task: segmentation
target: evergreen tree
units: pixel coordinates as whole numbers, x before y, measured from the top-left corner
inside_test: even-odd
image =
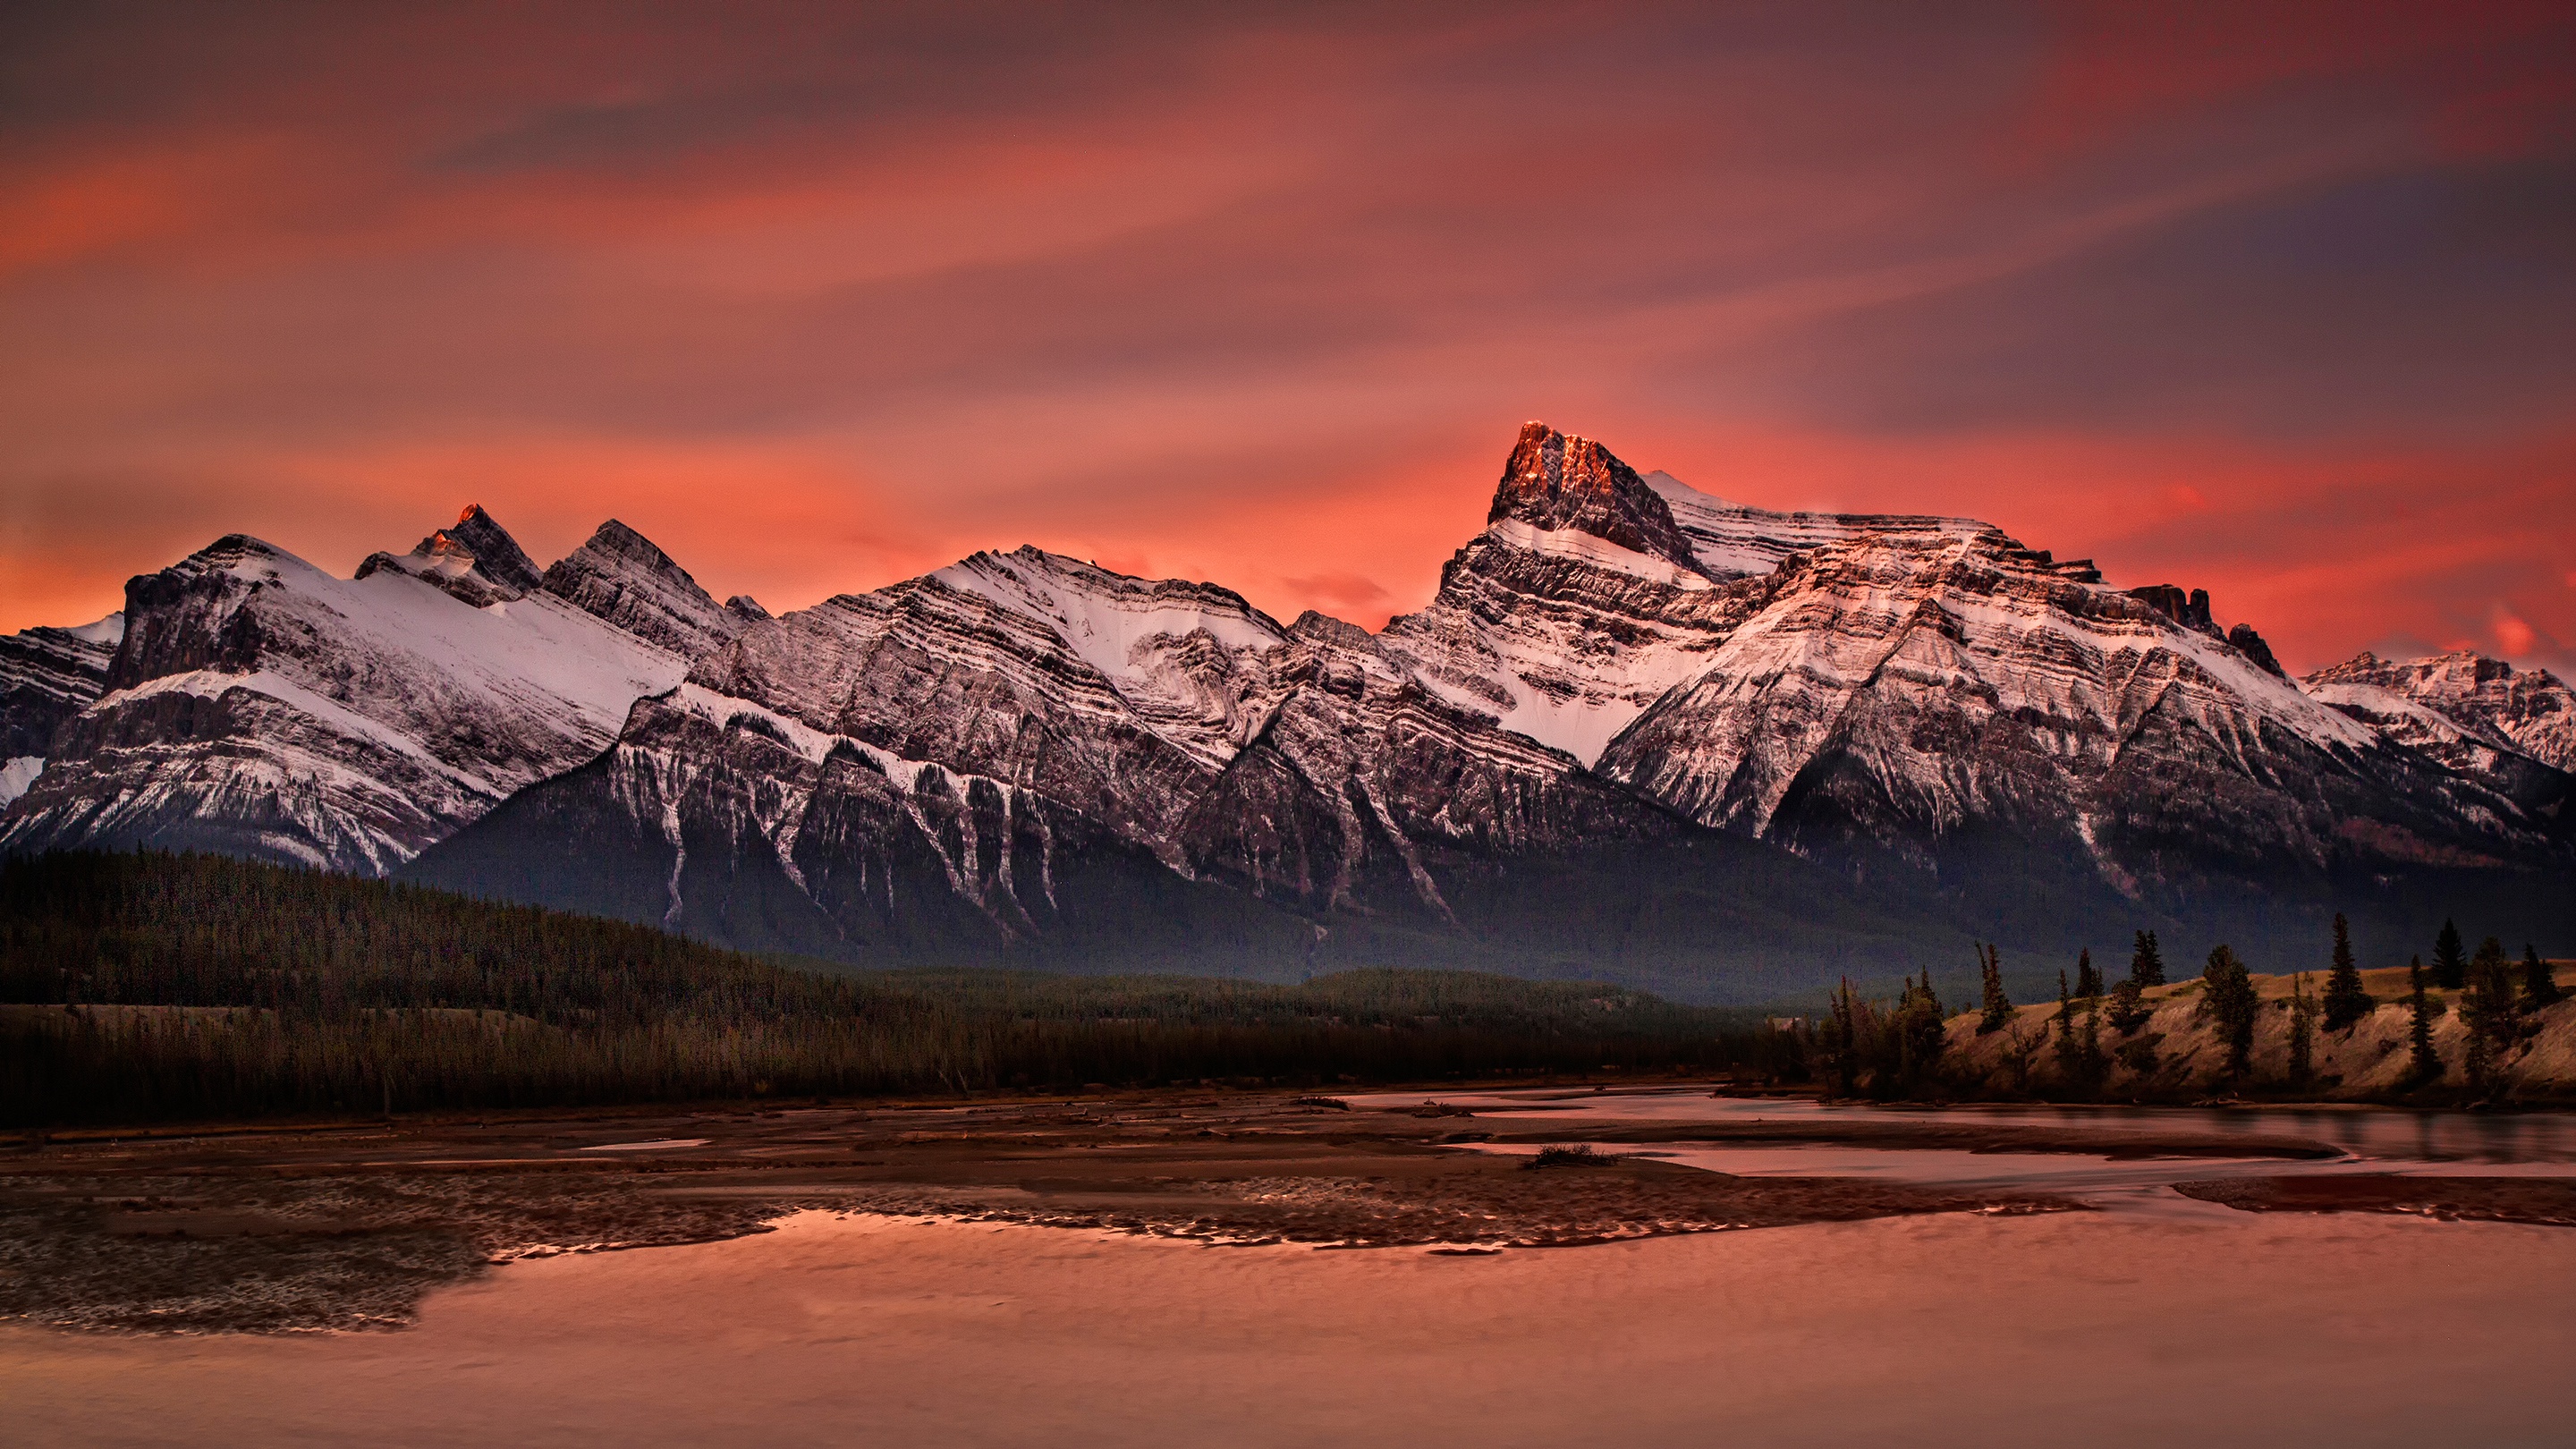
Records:
[[[2520,1038],[2522,1025],[2511,963],[2499,939],[2485,938],[2469,966],[2463,1017],[2469,1031],[2464,1069],[2471,1091],[2482,1094],[2492,1089],[2492,1068],[2499,1050]]]
[[[2163,986],[2166,981],[2165,972],[2156,935],[2152,930],[2136,932],[2130,976],[2142,989]]]
[[[1981,1036],[2009,1026],[2014,1017],[2014,1010],[2007,996],[2000,976],[1999,951],[1992,943],[1977,948],[1981,966],[1982,1009],[1978,1031]]]
[[[2427,973],[2419,956],[2410,961],[2410,1077],[2416,1085],[2425,1085],[2438,1081],[2444,1073],[2444,1067],[2432,1041],[2433,1009],[2427,989]]]
[[[2099,1002],[2098,998],[2085,1000],[2080,1030],[2072,1030],[2062,1035],[2054,1048],[2069,1086],[2076,1094],[2088,1096],[2098,1092],[2107,1073],[2108,1059],[2101,1048],[2099,1034]]]
[[[2463,940],[2454,922],[2447,918],[2435,943],[2434,984],[2445,991],[2463,990],[2467,983],[2467,959]]]
[[[2228,1044],[2228,1073],[2231,1078],[2242,1078],[2248,1066],[2258,1002],[2247,968],[2228,945],[2221,944],[2212,951],[2203,974],[2203,1007],[2219,1025]]]
[[[2294,974],[2289,1043],[2289,1079],[2293,1087],[2305,1088],[2313,1074],[2313,1040],[2316,1022],[2321,1012],[2319,999],[2307,991],[2308,973]]]
[[[1852,1096],[1857,1089],[1859,1073],[1859,1017],[1867,1009],[1853,991],[1849,978],[1845,976],[1831,1001],[1830,1014],[1822,1045],[1838,1096]]]
[[[2062,1043],[2071,1032],[2072,1022],[2071,996],[2066,972],[2061,968],[2059,972],[2059,1009],[2054,1019],[2055,1033]]]
[[[2535,947],[2527,943],[2523,967],[2523,1003],[2526,1010],[2536,1011],[2556,1003],[2565,997],[2565,992],[2556,983],[2553,970],[2538,954]]]
[[[1296,987],[1164,977],[1082,978],[984,971],[807,973],[640,926],[224,857],[70,852],[0,859],[0,1005],[51,1010],[0,1010],[0,1127],[325,1113],[447,1111],[793,1096],[887,1094],[1226,1078],[1393,1081],[1538,1070],[1709,1068],[1755,1062],[1804,1075],[1803,1039],[1596,984],[1520,982],[1459,972],[1352,971]],[[63,1009],[70,1003],[189,1011]]]
[[[2103,990],[2101,976],[2090,960],[2089,948],[2080,950],[2076,974],[2075,996],[2089,1000],[2100,997]]]
[[[1945,1043],[1945,1013],[1926,969],[1918,986],[1911,982],[1899,1004],[1896,1023],[1899,1039],[1898,1076],[1907,1093],[1918,1093],[1936,1074]]]
[[[2154,1009],[2144,1002],[2141,988],[2134,979],[2123,979],[2110,990],[2107,1017],[2109,1025],[2121,1035],[2132,1035],[2151,1018]]]
[[[2331,1031],[2344,1030],[2371,1014],[2376,1003],[2364,988],[2351,946],[2346,917],[2338,912],[2333,921],[2334,938],[2332,964],[2323,993],[2322,1014],[2325,1029]]]
[[[2490,1023],[2494,1033],[2502,1039],[2518,1035],[2521,1024],[2521,1004],[2517,997],[2514,966],[2499,938],[2485,938],[2469,967],[2469,1014]]]

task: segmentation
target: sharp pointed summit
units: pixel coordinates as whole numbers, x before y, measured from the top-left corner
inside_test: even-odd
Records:
[[[543,576],[511,535],[478,504],[468,504],[452,526],[429,533],[407,556],[378,551],[362,563],[355,577],[363,578],[388,569],[416,578],[476,607],[522,598],[540,588]]]
[[[1572,529],[1640,554],[1653,556],[1697,573],[1699,565],[1667,502],[1632,468],[1598,442],[1560,432],[1542,421],[1525,423],[1508,458],[1488,516],[1488,524],[1516,521],[1546,533]]]
[[[619,520],[605,521],[582,546],[545,570],[542,589],[637,636],[692,660],[730,639],[751,620],[718,604],[685,570],[648,539]]]

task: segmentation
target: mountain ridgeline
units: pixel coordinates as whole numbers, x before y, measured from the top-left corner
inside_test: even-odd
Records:
[[[772,618],[746,598],[719,605],[659,548],[616,521],[543,570],[482,510],[344,581],[239,535],[130,585],[124,617],[79,631],[31,631],[0,652],[0,707],[13,729],[0,850],[174,846],[312,864],[661,926],[717,944],[873,965],[1187,972],[1284,980],[1345,967],[1428,966],[1619,981],[1687,1000],[1757,1002],[1922,968],[1962,972],[1982,939],[2029,963],[2152,929],[2294,966],[2337,910],[2371,949],[2471,913],[2554,951],[2576,947],[2576,697],[2552,675],[2470,655],[2349,662],[2294,681],[2251,625],[2221,626],[2206,593],[2161,584],[2124,588],[1967,518],[1774,512],[1728,503],[1535,422],[1515,440],[1483,529],[1446,564],[1433,602],[1374,633],[1312,611],[1284,625],[1217,585],[1133,578],[1026,547]]]

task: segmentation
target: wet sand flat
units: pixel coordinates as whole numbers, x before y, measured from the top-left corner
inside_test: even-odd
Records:
[[[156,1445],[386,1443],[906,1445],[1525,1445],[2558,1444],[2576,1437],[2576,1384],[2561,1360],[2576,1323],[2576,1232],[2359,1214],[2214,1214],[2210,1221],[2133,1223],[2108,1214],[1911,1216],[1463,1257],[1411,1249],[1230,1248],[1088,1230],[807,1212],[769,1233],[722,1242],[515,1263],[428,1298],[416,1328],[397,1333],[145,1338],[0,1328],[0,1393],[12,1442]]]

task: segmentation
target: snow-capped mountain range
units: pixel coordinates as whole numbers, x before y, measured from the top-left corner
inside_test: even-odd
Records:
[[[979,962],[1280,973],[1327,964],[1425,962],[1621,977],[1708,999],[1756,999],[1839,970],[1890,971],[1988,937],[2045,949],[2158,925],[2286,944],[2332,908],[2399,933],[2473,905],[2533,936],[2572,934],[2576,697],[2552,675],[2466,654],[2394,664],[2365,656],[2294,682],[2251,627],[2218,628],[2205,593],[2118,586],[1970,519],[1770,512],[1725,502],[1534,422],[1515,441],[1484,530],[1450,560],[1433,603],[1375,633],[1311,612],[1285,626],[1216,585],[1136,579],[1026,547],[772,619],[747,598],[720,605],[654,545],[616,521],[542,571],[479,507],[406,554],[375,554],[347,581],[241,535],[130,584],[123,619],[0,640],[0,721],[9,731],[0,850],[147,844],[237,851],[641,918],[737,944],[885,964]]]

